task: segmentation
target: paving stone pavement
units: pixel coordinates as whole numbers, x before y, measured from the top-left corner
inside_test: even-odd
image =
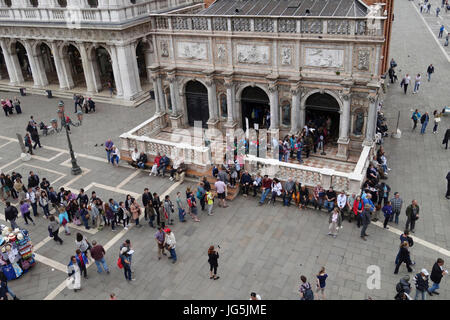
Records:
[[[108,246],[106,259],[112,274],[97,274],[95,265],[88,268],[89,280],[82,279],[82,291],[76,293],[67,289],[53,291],[66,279],[66,274],[41,262],[21,278],[10,282],[10,287],[22,299],[37,299],[52,298],[60,300],[107,299],[110,292],[115,292],[119,299],[247,299],[250,292],[255,291],[265,299],[298,299],[299,275],[304,274],[311,282],[321,266],[326,266],[328,275],[326,295],[328,299],[394,299],[396,282],[407,273],[403,265],[398,275],[394,275],[394,259],[398,249],[399,239],[393,228],[403,229],[406,217],[403,211],[398,225],[387,231],[372,223],[368,228],[369,238],[367,242],[360,241],[357,225],[345,221],[337,238],[328,237],[328,215],[323,212],[282,207],[280,203],[258,207],[256,199],[239,197],[226,209],[215,207],[213,217],[200,213],[201,223],[195,223],[191,220],[183,224],[176,220],[173,228],[177,241],[178,262],[173,265],[165,258],[158,262],[153,230],[146,224],[141,228],[131,228],[125,233],[120,226],[115,233],[108,229],[90,232],[81,231],[87,238]],[[442,134],[449,125],[450,118],[442,120],[438,136],[430,133],[431,126],[424,136],[411,132],[410,109],[417,107],[430,113],[448,103],[449,97],[444,90],[450,79],[448,63],[409,2],[397,2],[391,50],[400,68],[411,74],[425,71],[428,64],[433,63],[437,68],[431,83],[424,81],[419,94],[405,96],[397,85],[388,88],[383,110],[388,118],[390,130],[394,129],[398,111],[401,111],[400,128],[403,133],[401,139],[386,138],[385,145],[391,170],[388,182],[394,191],[400,191],[406,203],[416,198],[420,203],[422,216],[414,236],[446,249],[450,248],[448,229],[449,224],[450,202],[443,197],[445,190],[445,175],[450,167],[449,152],[441,149]],[[91,186],[88,195],[94,189],[102,199],[124,200],[126,193],[141,194],[144,187],[160,194],[169,191],[172,200],[178,190],[184,194],[186,187],[196,185],[191,180],[175,187],[173,182],[141,172],[128,182],[123,180],[137,171],[129,167],[113,168],[104,161],[104,148],[99,146],[109,137],[118,142],[118,136],[152,115],[155,106],[151,102],[134,109],[110,105],[97,105],[98,113],[86,116],[82,127],[72,129],[72,138],[75,151],[81,154],[76,158],[86,174],[78,178],[70,175],[69,154],[59,152],[67,148],[65,135],[61,134],[41,138],[42,144],[56,149],[36,149],[37,157],[28,162],[15,161],[20,154],[17,142],[10,142],[17,132],[23,132],[29,116],[34,114],[36,121],[54,119],[57,100],[49,100],[43,97],[22,97],[24,114],[10,118],[0,117],[0,169],[7,172],[15,168],[25,177],[31,167],[41,177],[48,177],[58,187],[64,185],[74,190]],[[72,227],[72,236],[61,235],[65,241],[61,246],[48,238],[47,221],[40,216],[35,226],[28,226],[37,254],[54,261],[54,265],[66,265],[75,248],[75,235],[78,230]],[[131,240],[135,252],[133,259],[136,281],[127,284],[116,264],[120,244],[127,238]],[[425,266],[429,271],[437,257],[449,258],[417,242],[411,250],[416,272]],[[210,244],[220,245],[219,280],[210,281],[206,250]],[[377,265],[381,273],[381,285],[379,289],[368,289],[368,266]],[[450,288],[448,277],[441,282],[441,295],[431,299],[450,299]],[[72,101],[66,101],[67,111],[71,111]],[[0,214],[4,213],[4,204],[0,204]],[[82,155],[98,157],[89,159]],[[21,217],[18,224],[24,226]]]

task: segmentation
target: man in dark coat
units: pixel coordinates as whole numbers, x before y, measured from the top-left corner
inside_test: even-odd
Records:
[[[443,276],[447,274],[447,270],[443,270],[444,260],[440,258],[439,257],[434,265],[433,265],[430,277],[433,283],[432,287],[427,291],[430,295],[434,294],[439,295],[439,294],[440,293],[435,290],[439,289],[439,285]]]
[[[445,133],[444,138],[442,144],[445,144],[446,148],[445,146],[446,151],[448,148],[448,142],[450,139],[450,129],[447,129]]]
[[[361,230],[361,235],[360,233],[361,238],[365,241],[367,241],[366,237],[368,236],[366,233],[367,228],[368,226],[371,222],[371,216],[370,211],[371,207],[369,203],[367,203],[366,205],[365,203],[364,209],[361,214],[361,221],[363,226]]]
[[[11,223],[11,228],[14,229],[18,228],[18,227],[15,221],[16,221],[18,215],[18,211],[16,207],[12,206],[11,205],[9,201],[6,202],[5,215],[5,219]]]

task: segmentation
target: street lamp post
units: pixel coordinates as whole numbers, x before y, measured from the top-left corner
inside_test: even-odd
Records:
[[[68,142],[69,150],[71,158],[72,167],[71,171],[72,175],[78,175],[82,173],[82,169],[78,166],[73,150],[72,145],[69,134],[69,128],[68,130],[69,123],[66,123],[66,120],[64,112],[64,102],[60,101],[58,105],[59,108],[58,113],[60,115],[61,119],[61,125],[66,128],[65,129]]]

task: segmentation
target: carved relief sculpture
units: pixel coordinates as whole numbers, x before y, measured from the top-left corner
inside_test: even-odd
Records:
[[[243,45],[237,45],[237,58],[239,63],[256,64],[269,64],[269,46]]]
[[[281,52],[282,62],[281,60],[282,65],[291,65],[292,61],[292,49],[289,47],[282,47]]]
[[[355,116],[355,122],[354,129],[353,133],[356,135],[362,135],[362,133],[364,122],[364,112],[360,110],[360,111],[357,112]]]
[[[217,47],[217,60],[220,62],[225,62],[226,58],[226,51],[225,44],[218,44]]]
[[[204,43],[182,42],[178,42],[178,57],[180,58],[198,60],[206,60],[207,58],[207,53],[206,44]]]
[[[332,49],[310,48],[306,48],[305,64],[309,66],[319,67],[323,67],[342,68],[344,60],[344,50]]]
[[[358,69],[363,71],[367,71],[369,70],[370,56],[370,51],[368,50],[360,50],[358,53]]]
[[[161,57],[169,57],[168,45],[167,41],[162,41],[160,42],[161,50]]]

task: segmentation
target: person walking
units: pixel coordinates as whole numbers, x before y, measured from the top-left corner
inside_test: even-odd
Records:
[[[385,219],[383,225],[383,226],[385,229],[389,229],[389,227],[387,227],[389,221],[393,214],[393,211],[392,206],[390,201],[388,201],[386,205],[382,208],[382,210],[384,214]]]
[[[218,250],[215,250],[215,246],[211,245],[208,250],[208,262],[210,266],[210,279],[216,280],[220,278],[217,274],[218,262],[219,254]]]
[[[131,263],[131,256],[128,251],[128,249],[127,247],[123,247],[120,252],[120,257],[119,257],[124,270],[125,279],[128,281],[135,281],[135,278],[132,278]]]
[[[408,248],[409,246],[407,241],[403,241],[400,246],[399,259],[396,265],[395,269],[394,274],[398,274],[399,268],[403,262],[406,264],[408,272],[412,272],[413,270],[410,265],[410,253]]]
[[[75,257],[78,265],[80,268],[80,272],[84,274],[84,278],[87,279],[88,279],[87,272],[87,265],[89,262],[87,257],[79,248],[78,250],[77,248]]]
[[[16,222],[16,220],[18,216],[18,211],[16,207],[12,206],[10,202],[8,201],[4,204],[6,205],[5,212],[5,220],[10,222],[11,226],[11,227],[13,230],[17,228],[18,228],[18,226]]]
[[[448,143],[450,139],[450,128],[446,130],[442,143],[443,144],[445,144],[445,148],[447,151],[448,147]]]
[[[157,244],[158,248],[158,260],[160,260],[162,255],[166,256],[167,255],[164,251],[165,245],[165,233],[162,226],[160,225],[158,228],[157,232],[155,234],[155,240]]]
[[[416,74],[418,75],[416,76],[415,81],[413,93],[414,94],[418,93],[421,81],[421,76],[420,74]]]
[[[407,219],[405,229],[407,229],[414,233],[415,223],[419,218],[419,209],[420,209],[417,203],[417,200],[412,200],[412,204],[407,207],[406,212]]]
[[[431,64],[430,64],[427,69],[428,82],[431,81],[431,74],[434,73],[434,66]]]
[[[436,110],[433,111],[434,123],[433,130],[433,134],[437,134],[438,132],[438,127],[439,123],[441,120],[441,113]]]
[[[21,200],[20,203],[20,211],[25,221],[25,224],[28,225],[28,220],[30,220],[35,226],[35,224],[30,214],[30,206],[28,202]]]
[[[422,125],[421,130],[421,134],[424,134],[429,121],[429,116],[428,112],[425,112],[425,114],[423,114],[420,120]]]
[[[334,239],[335,237],[336,239],[339,228],[341,227],[342,219],[340,211],[336,206],[333,211],[330,213],[329,218],[329,230],[328,235],[334,236],[333,237]]]
[[[88,241],[85,236],[78,232],[76,235],[76,238],[75,243],[77,248],[80,249],[81,252],[87,256],[87,251],[90,251],[92,247]]]
[[[321,295],[321,300],[325,300],[325,295],[324,291],[326,286],[326,280],[328,276],[325,272],[325,267],[322,267],[316,277],[317,279],[317,289],[316,293],[320,293]]]
[[[49,224],[48,229],[52,236],[51,236],[55,242],[60,242],[61,246],[63,244],[63,240],[58,236],[59,228],[60,228],[60,224],[58,223],[53,215],[50,215],[48,219],[49,219]]]
[[[66,236],[71,234],[68,226],[69,218],[65,208],[62,206],[57,210],[59,210],[59,214],[58,218],[61,225],[64,227]]]
[[[176,240],[174,234],[172,230],[168,228],[165,232],[165,244],[170,253],[170,257],[168,257],[168,259],[172,259],[172,264],[176,263],[177,259],[176,250],[175,252],[176,244]]]
[[[367,241],[366,237],[369,235],[366,232],[367,229],[369,224],[371,223],[371,213],[370,215],[371,205],[368,203],[364,205],[364,209],[360,215],[361,215],[361,220],[362,226],[360,236],[364,241]]]
[[[108,274],[110,273],[109,269],[106,263],[104,256],[106,253],[103,247],[99,244],[97,244],[96,240],[92,240],[92,246],[93,246],[90,251],[91,252],[91,256],[94,260],[98,270],[97,269],[98,273],[102,273],[102,266],[104,271]]]
[[[402,80],[400,85],[403,86],[404,92],[405,96],[407,92],[407,88],[409,84],[411,79],[409,75],[410,74],[406,74],[406,75]]]
[[[416,274],[414,279],[415,281],[416,292],[414,300],[418,300],[419,295],[421,295],[422,300],[426,300],[426,293],[428,292],[429,284],[429,274],[428,272],[425,268],[421,270],[421,272]]]
[[[312,290],[312,288],[309,282],[307,282],[307,278],[303,275],[302,274],[300,278],[302,283],[299,289],[300,295],[300,299],[303,300],[314,300],[314,294]]]
[[[448,271],[443,269],[444,261],[442,258],[438,258],[436,262],[434,264],[431,272],[430,279],[432,280],[433,284],[429,290],[428,291],[431,297],[434,294],[438,295],[441,294],[435,290],[439,289],[439,285],[443,277],[443,276],[448,274]]]
[[[418,120],[421,119],[421,115],[419,111],[418,110],[417,108],[413,113],[411,117],[411,118],[413,121],[413,126],[412,131],[414,131],[416,129]]]
[[[411,284],[409,283],[410,277],[409,275],[405,275],[404,277],[400,279],[396,286],[397,295],[395,296],[395,300],[412,300],[412,299],[409,295],[411,291]]]
[[[75,256],[71,256],[70,261],[67,268],[68,276],[69,278],[67,279],[69,289],[74,289],[74,293],[81,289],[81,270],[79,262],[76,258]]]
[[[446,199],[450,199],[450,171],[449,171],[446,177],[447,181],[447,186]]]
[[[401,234],[399,238],[400,240],[400,244],[401,244],[406,241],[408,244],[409,248],[411,248],[414,244],[413,238],[409,236],[409,230],[404,230],[403,234]],[[395,264],[398,264],[400,257],[400,248],[399,250],[395,260]],[[415,265],[415,261],[414,263],[409,257],[409,261],[410,265]]]

